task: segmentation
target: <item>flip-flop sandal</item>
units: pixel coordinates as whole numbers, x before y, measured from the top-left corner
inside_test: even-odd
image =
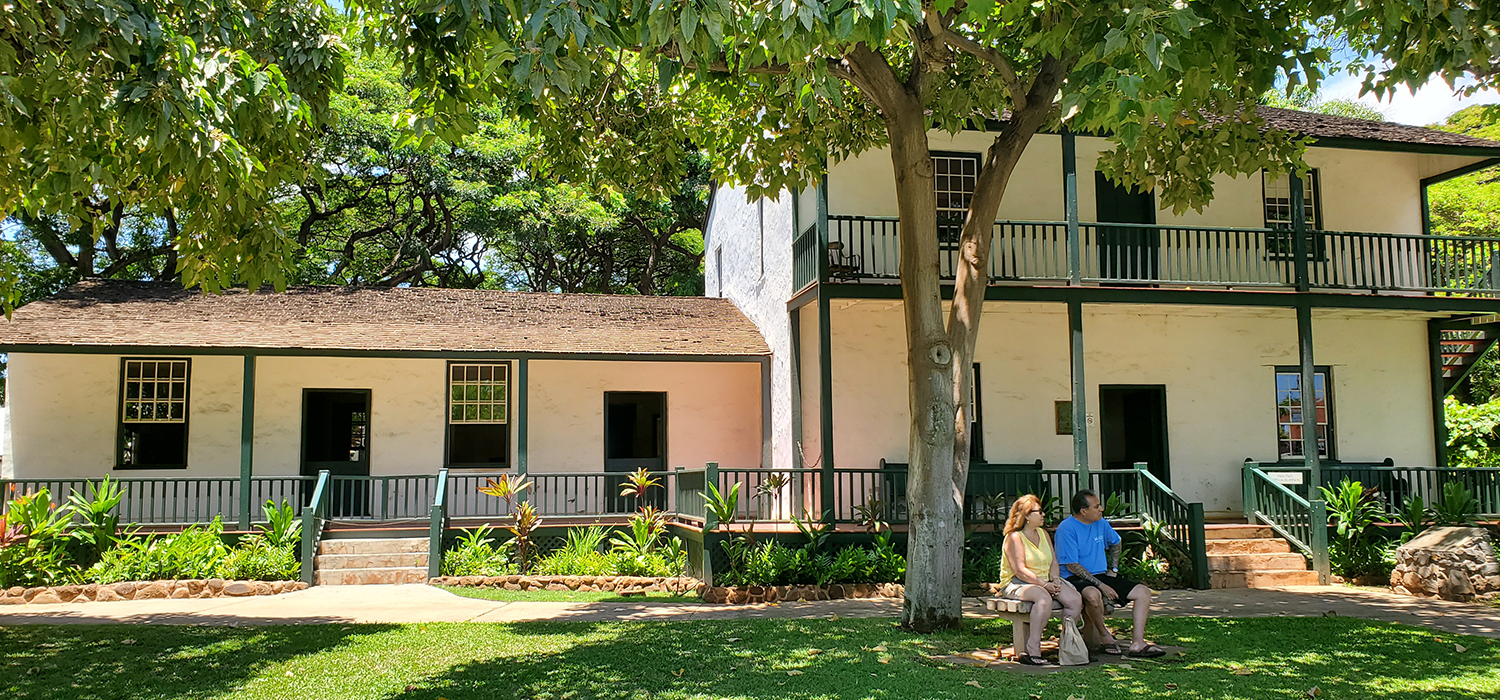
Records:
[[[1017,654],[1017,661],[1024,665],[1045,667],[1054,665],[1042,656],[1033,656],[1026,654]]]
[[[1105,644],[1099,649],[1100,653],[1115,656],[1120,656],[1126,653],[1117,642],[1114,644]]]
[[[1158,658],[1166,655],[1166,650],[1155,644],[1149,644],[1141,650],[1135,651],[1126,651],[1123,657],[1130,658]]]

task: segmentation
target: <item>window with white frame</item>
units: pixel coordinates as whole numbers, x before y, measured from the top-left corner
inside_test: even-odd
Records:
[[[1285,176],[1274,176],[1267,171],[1263,171],[1263,196],[1265,227],[1277,231],[1292,231],[1294,227],[1291,187],[1292,178]],[[1324,238],[1320,231],[1322,227],[1320,217],[1320,190],[1317,170],[1311,170],[1301,178],[1303,194],[1303,212],[1307,230],[1314,232],[1311,238],[1311,246],[1308,252],[1309,256],[1320,259],[1324,251]],[[1283,257],[1291,255],[1296,246],[1290,234],[1272,236],[1268,241],[1268,251],[1275,257]]]
[[[451,466],[476,466],[505,468],[509,461],[508,387],[509,365],[505,363],[454,363],[449,365],[447,464]]]
[[[978,154],[933,154],[932,158],[937,209],[938,240],[943,243],[956,244],[959,239],[964,221],[976,188],[980,163]]]
[[[119,445],[119,467],[124,468],[185,468],[187,451],[188,398],[190,363],[187,359],[127,359],[123,360],[120,412]]]
[[[1281,459],[1301,459],[1305,455],[1303,422],[1304,394],[1302,390],[1300,369],[1295,367],[1277,367],[1276,372],[1278,453]],[[1316,439],[1319,456],[1323,458],[1334,458],[1333,412],[1331,400],[1331,382],[1329,368],[1319,366],[1314,373],[1314,390],[1313,405],[1315,409]]]

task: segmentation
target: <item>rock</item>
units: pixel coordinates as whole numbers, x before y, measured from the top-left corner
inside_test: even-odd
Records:
[[[598,585],[589,584],[580,585],[579,590],[587,592],[598,592],[599,590]]]
[[[272,595],[272,588],[268,582],[258,581],[251,583],[256,592],[256,595],[263,596]]]
[[[574,576],[564,577],[562,582],[565,587],[570,590],[577,590],[582,584],[582,580],[578,577]]]
[[[226,584],[224,580],[215,578],[211,578],[204,581],[205,588],[212,591],[217,595],[223,590]]]
[[[729,590],[724,587],[713,587],[706,590],[700,594],[705,602],[715,604],[721,604],[727,602],[729,595]]]
[[[22,598],[29,602],[37,595],[47,589],[44,587],[32,587],[24,590]]]
[[[178,587],[172,591],[169,597],[172,599],[185,599],[193,597],[188,586],[183,585]]]
[[[222,594],[226,596],[235,597],[241,597],[252,596],[256,594],[256,589],[247,582],[241,581],[226,582],[222,587]]]
[[[566,585],[561,583],[554,582],[546,584],[545,589],[552,591],[564,591],[569,590]]]
[[[184,582],[190,594],[197,597],[206,587],[205,580],[193,579]]]
[[[202,591],[193,597],[203,599],[211,599],[216,597],[215,592],[205,587]]]
[[[1500,562],[1494,561],[1490,561],[1481,565],[1479,571],[1482,576],[1495,576],[1500,575]]]
[[[492,576],[484,578],[484,585],[488,587],[497,587],[502,586],[506,582],[506,578],[502,576]]]
[[[54,594],[63,602],[70,602],[78,596],[81,592],[81,587],[74,585],[66,585],[62,586],[56,586],[51,589]]]
[[[514,591],[522,590],[522,586],[518,583],[508,582],[503,584],[504,589]]]
[[[458,585],[468,587],[482,586],[484,582],[484,576],[470,575],[468,576],[462,576],[458,578]]]
[[[272,595],[280,594],[285,590],[286,582],[280,581],[269,582]]]
[[[92,602],[93,595],[87,592],[81,591],[78,595],[72,599],[71,603],[85,603]]]
[[[1467,601],[1473,599],[1474,589],[1470,580],[1466,573],[1453,568],[1439,585],[1439,593],[1444,599],[1454,601]]]
[[[6,595],[8,596],[0,597],[0,605],[23,605],[27,603],[23,597]]]
[[[736,605],[745,604],[750,598],[749,592],[742,588],[737,587],[729,590],[726,600],[727,604]]]
[[[171,591],[163,582],[152,582],[137,589],[132,598],[133,600],[164,599],[170,595]]]
[[[5,595],[9,597],[23,597],[26,588],[19,586],[14,586],[5,590]]]
[[[1408,571],[1402,578],[1402,583],[1404,587],[1410,590],[1421,590],[1421,578],[1417,573]]]
[[[49,589],[45,589],[37,593],[28,601],[32,604],[60,604],[64,602],[56,593]]]
[[[112,590],[123,599],[131,599],[138,586],[136,582],[120,582],[112,585]]]
[[[95,602],[110,602],[128,600],[118,592],[114,586],[100,586],[94,596]]]
[[[1492,591],[1500,591],[1500,576],[1490,576],[1485,579],[1487,588]]]

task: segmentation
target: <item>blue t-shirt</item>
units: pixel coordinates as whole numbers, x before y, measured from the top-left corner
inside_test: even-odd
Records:
[[[1064,567],[1070,563],[1078,563],[1092,574],[1099,574],[1107,570],[1106,548],[1122,541],[1120,537],[1104,518],[1090,524],[1085,524],[1071,516],[1059,524],[1055,534],[1055,551],[1059,565]]]

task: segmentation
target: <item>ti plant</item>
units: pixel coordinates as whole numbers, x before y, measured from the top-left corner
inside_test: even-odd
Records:
[[[879,533],[883,530],[889,529],[889,524],[885,521],[886,505],[881,499],[871,497],[862,505],[854,507],[854,514],[859,524],[865,528],[868,533]]]
[[[506,527],[514,534],[519,570],[526,574],[532,533],[539,527],[542,521],[533,505],[525,500],[517,506],[516,502],[532,484],[522,475],[502,474],[499,478],[489,478],[487,484],[477,489],[480,493],[505,500],[508,510],[512,513],[513,523]]]
[[[284,500],[279,507],[273,500],[267,500],[262,507],[267,521],[265,525],[256,526],[269,545],[276,547],[280,547],[300,541],[300,523],[290,502]]]
[[[651,488],[660,486],[660,481],[652,476],[646,468],[642,467],[629,474],[621,486],[620,497],[632,497],[636,499],[637,504],[644,505],[644,499]]]
[[[97,561],[105,552],[116,545],[119,534],[119,515],[115,511],[122,499],[123,493],[118,483],[107,476],[93,487],[92,498],[85,498],[76,492],[70,494],[67,509],[80,520],[68,535],[82,551],[88,562]]]
[[[665,514],[651,506],[646,506],[629,518],[629,536],[615,535],[610,541],[613,549],[628,556],[638,558],[648,556],[654,552],[665,529]]]
[[[776,503],[784,491],[791,482],[791,478],[788,474],[781,472],[774,472],[764,475],[756,487],[756,496],[762,507],[761,518],[774,518]],[[770,502],[770,508],[765,507],[766,502]]]
[[[1426,529],[1432,523],[1433,517],[1432,513],[1421,496],[1413,496],[1406,501],[1403,509],[1396,512],[1396,518],[1405,529],[1400,538],[1400,544],[1404,544]]]
[[[812,514],[804,512],[803,517],[791,516],[795,526],[807,541],[806,549],[815,554],[821,552],[826,545],[832,533],[832,528],[829,523],[820,521],[814,518]]]
[[[1473,525],[1476,520],[1479,504],[1469,489],[1457,482],[1448,482],[1443,484],[1441,497],[1432,504],[1432,512],[1434,519],[1438,524],[1456,526]]]

